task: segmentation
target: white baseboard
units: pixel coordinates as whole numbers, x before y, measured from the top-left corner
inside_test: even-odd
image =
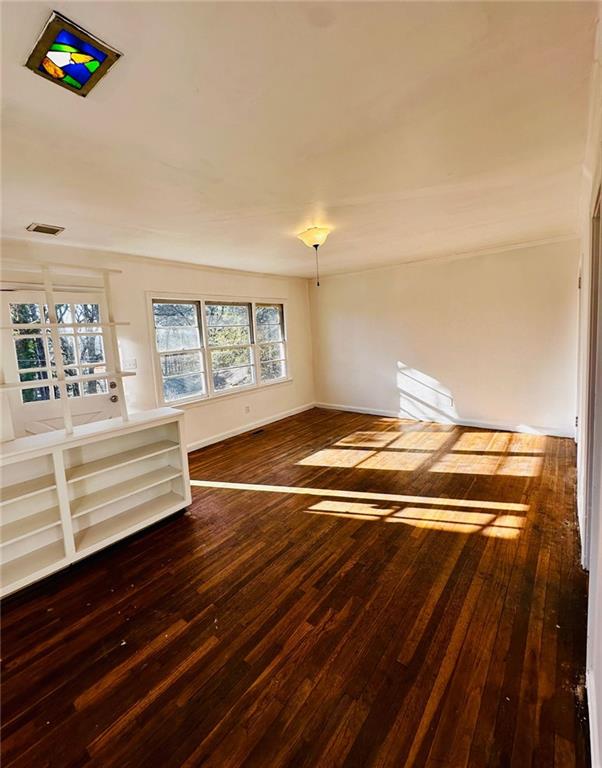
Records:
[[[450,423],[470,427],[517,432],[523,432],[561,437],[569,437],[574,439],[574,433],[560,428],[518,425],[495,422],[488,422],[465,419],[451,419],[446,422],[433,419],[433,423]],[[339,404],[317,402],[313,405],[320,408],[361,413],[365,414],[395,418],[405,418],[398,413],[400,412],[360,407]]]
[[[315,407],[314,403],[307,403],[299,407],[275,414],[269,417],[247,424],[235,428],[188,444],[187,451],[190,452],[198,449],[221,441],[237,435],[252,431],[258,428],[311,409]]]
[[[189,443],[187,447],[188,452],[196,450],[237,435],[252,431],[266,425],[311,409],[317,407],[332,410],[338,410],[394,418],[401,418],[399,412],[329,403],[315,402],[317,403],[307,403],[299,407],[278,413],[266,418],[214,435]],[[470,420],[456,420],[452,422],[435,422],[439,423],[454,423],[462,426],[519,432],[529,431],[535,433],[563,437],[575,437],[562,429],[553,428],[533,427],[528,430],[522,425],[503,424],[498,422],[485,422]]]
[[[602,768],[602,753],[601,734],[598,730],[600,723],[599,719],[602,714],[598,710],[598,703],[596,695],[595,680],[592,670],[587,670],[586,675],[586,682],[588,706],[590,737],[591,761],[592,768]]]

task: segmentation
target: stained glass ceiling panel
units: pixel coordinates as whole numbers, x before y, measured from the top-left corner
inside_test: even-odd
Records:
[[[89,92],[121,54],[56,12],[50,18],[27,63],[29,68],[46,78],[83,96]]]

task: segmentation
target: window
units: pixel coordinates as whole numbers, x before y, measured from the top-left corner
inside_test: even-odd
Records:
[[[253,338],[251,319],[251,305],[244,303],[224,303],[206,302],[205,307],[208,337],[207,342],[210,353],[210,361],[212,374],[213,390],[217,392],[253,384],[255,380],[255,368],[252,344]]]
[[[152,309],[162,398],[165,403],[183,402],[215,396],[240,389],[259,386],[287,378],[287,354],[283,305],[278,303],[257,303],[246,301],[188,300],[152,299]]]
[[[65,376],[77,379],[66,385],[67,397],[78,397],[108,392],[106,380],[92,378],[96,374],[106,372],[106,363],[99,304],[81,304],[61,303],[55,305],[56,318],[60,343],[60,362],[64,369]],[[57,362],[51,330],[48,306],[36,303],[10,303],[10,310],[13,338],[20,381],[41,381],[48,385],[21,390],[23,403],[61,398],[58,385],[51,385],[52,379],[57,379]]]
[[[199,302],[171,301],[153,300],[153,311],[156,348],[159,356],[163,393],[163,399],[168,402],[206,395],[206,381],[202,345]]]
[[[257,341],[259,350],[260,370],[261,379],[265,381],[278,380],[286,377],[286,352],[284,338],[283,305],[279,304],[256,304],[256,319]]]

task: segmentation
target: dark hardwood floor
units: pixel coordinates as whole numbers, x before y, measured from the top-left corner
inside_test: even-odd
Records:
[[[187,511],[5,601],[3,608],[3,767],[96,766],[104,768],[194,766],[397,767],[587,766],[583,687],[587,579],[578,566],[578,539],[575,521],[575,446],[570,440],[411,422],[315,409],[190,455],[194,505]]]

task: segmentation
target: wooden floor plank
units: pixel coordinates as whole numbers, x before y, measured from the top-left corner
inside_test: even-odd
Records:
[[[193,500],[189,510],[3,601],[2,761],[5,767],[215,766],[390,768],[429,766],[433,768],[559,766],[586,768],[588,761],[583,699],[587,580],[580,568],[575,509],[575,446],[571,440],[315,409],[190,454]]]

